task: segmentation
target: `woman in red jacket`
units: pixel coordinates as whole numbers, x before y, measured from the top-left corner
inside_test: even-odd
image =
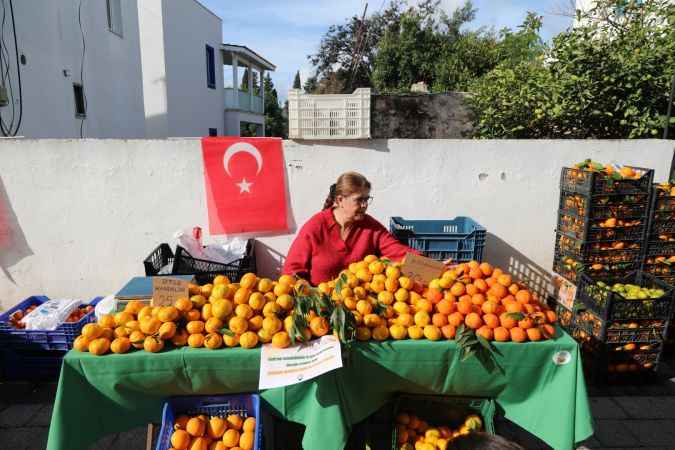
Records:
[[[290,247],[283,269],[284,274],[297,275],[308,280],[315,286],[335,278],[339,272],[353,262],[359,261],[369,254],[385,257],[395,261],[401,260],[407,252],[420,253],[400,243],[376,220],[365,212],[372,199],[370,195],[371,184],[364,176],[355,172],[348,172],[341,175],[331,187],[321,212],[317,213],[304,224]]]

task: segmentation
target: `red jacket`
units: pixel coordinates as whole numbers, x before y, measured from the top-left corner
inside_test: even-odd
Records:
[[[304,278],[308,278],[312,285],[316,286],[321,282],[325,282],[335,278],[341,270],[346,268],[350,263],[359,261],[369,254],[386,257],[396,261],[401,260],[407,252],[419,253],[396,240],[378,221],[368,215],[354,224],[345,242],[340,235],[340,228],[330,208],[317,213],[304,224],[290,247],[283,269],[283,274],[298,274]]]

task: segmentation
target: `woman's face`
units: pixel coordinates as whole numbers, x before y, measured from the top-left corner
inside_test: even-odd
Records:
[[[366,211],[372,198],[369,190],[358,191],[347,196],[338,195],[336,203],[338,208],[339,207],[347,220],[356,221],[362,220],[365,216]]]

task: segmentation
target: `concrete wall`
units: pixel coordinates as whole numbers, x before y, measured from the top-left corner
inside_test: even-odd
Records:
[[[373,95],[371,99],[371,138],[376,139],[389,139],[393,138],[408,139],[453,139],[470,137],[473,129],[472,120],[472,113],[464,101],[467,94],[456,92],[442,94]]]
[[[143,273],[142,259],[159,243],[169,241],[176,230],[207,224],[200,141],[196,139],[146,140],[16,140],[0,140],[0,302],[5,308],[32,294],[87,297],[115,292],[129,277]],[[443,219],[467,214],[489,229],[485,259],[516,272],[521,277],[537,281],[545,277],[552,263],[560,168],[588,157],[607,162],[618,162],[656,169],[656,181],[666,180],[675,145],[674,141],[533,141],[427,140],[374,140],[370,141],[301,142],[283,141],[293,229],[288,235],[261,237],[256,250],[261,274],[275,275],[297,228],[322,206],[329,185],[344,171],[356,170],[366,175],[373,184],[374,201],[368,212],[385,224],[393,214],[411,218]]]
[[[222,40],[222,20],[200,4],[193,0],[182,1],[164,0],[162,4],[163,15],[165,60],[166,66],[168,113],[168,136],[207,136],[209,128],[217,128],[219,135],[223,135],[225,126],[224,112],[223,65],[220,47]],[[214,90],[207,87],[207,78],[205,48],[206,43],[214,49],[216,82]]]
[[[61,1],[22,0],[13,1],[19,53],[26,56],[26,65],[20,65],[23,95],[23,117],[19,135],[34,137],[80,137],[81,120],[75,117],[75,105],[72,84],[82,81],[80,75],[83,48],[78,16],[78,0]],[[122,0],[123,37],[108,31],[105,1],[82,1],[82,25],[86,49],[84,58],[83,81],[87,104],[87,116],[83,124],[83,136],[88,137],[143,137],[145,133],[143,115],[143,108],[136,0]],[[9,19],[9,2],[4,2],[6,13],[4,40],[9,49],[14,92],[18,104],[18,88],[12,29]],[[0,108],[0,113],[6,122],[10,114],[9,107]],[[3,8],[0,2],[0,16]]]
[[[164,29],[162,9],[162,0],[144,0],[138,6],[138,13],[140,40],[140,50],[142,62],[142,76],[146,138],[160,138],[168,136],[169,125],[168,120],[167,77],[166,72],[164,38]]]

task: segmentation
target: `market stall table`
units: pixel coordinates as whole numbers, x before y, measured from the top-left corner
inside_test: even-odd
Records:
[[[487,397],[494,397],[507,418],[540,438],[556,449],[573,449],[576,444],[592,435],[592,422],[577,342],[564,333],[555,340],[521,344],[511,343],[495,343],[501,354],[496,357],[505,372],[489,372],[474,358],[461,362],[455,341],[414,340],[356,343],[345,358],[346,366],[296,385],[264,391],[260,395],[277,413],[287,419],[307,425],[302,446],[307,449],[342,449],[347,441],[350,427],[373,413],[399,392]],[[239,348],[217,350],[182,348],[154,354],[139,351],[127,354],[99,356],[72,351],[65,357],[58,386],[49,434],[48,450],[72,450],[85,449],[105,435],[160,421],[162,404],[166,397],[176,395],[250,392],[257,391],[260,349],[250,350]]]

